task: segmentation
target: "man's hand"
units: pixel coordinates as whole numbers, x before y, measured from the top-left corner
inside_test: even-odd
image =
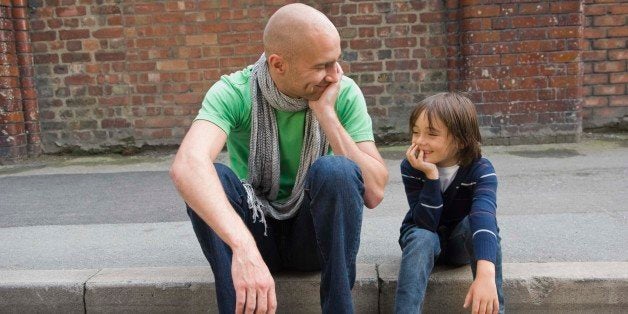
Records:
[[[256,246],[254,243],[233,250],[232,261],[232,274],[233,282],[236,294],[236,313],[275,313],[277,304],[274,281]]]
[[[309,100],[309,106],[315,113],[329,109],[334,113],[336,100],[339,94],[341,79],[342,79],[343,71],[340,65],[336,61],[335,66],[335,75],[329,75],[325,80],[331,83],[327,86],[318,100]]]
[[[438,170],[435,164],[429,163],[424,160],[424,152],[418,148],[418,144],[413,144],[406,150],[406,157],[412,167],[424,173],[428,179],[434,180],[439,179]]]
[[[479,260],[477,266],[477,273],[476,278],[473,282],[466,296],[463,307],[468,308],[470,304],[471,306],[472,313],[487,313],[494,314],[498,313],[499,308],[499,304],[495,279],[495,267],[493,263],[485,260]]]

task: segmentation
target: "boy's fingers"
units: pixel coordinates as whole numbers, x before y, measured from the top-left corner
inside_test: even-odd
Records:
[[[472,305],[472,313],[479,313],[480,301],[479,299],[475,298],[473,298]]]
[[[491,313],[496,314],[499,312],[499,303],[498,299],[494,299],[493,302],[493,312]]]
[[[481,300],[480,303],[479,313],[486,314],[484,313],[488,313],[488,302],[485,300]]]
[[[466,308],[469,306],[469,303],[471,299],[471,291],[469,291],[466,296],[464,302],[463,307]]]

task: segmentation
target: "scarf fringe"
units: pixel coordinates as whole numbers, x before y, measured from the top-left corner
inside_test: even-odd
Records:
[[[254,188],[248,182],[242,181],[244,187],[246,191],[247,197],[247,202],[252,213],[252,219],[253,223],[258,222],[262,222],[264,226],[264,236],[267,236],[267,224],[264,213],[263,208],[267,206],[259,200],[256,196]]]

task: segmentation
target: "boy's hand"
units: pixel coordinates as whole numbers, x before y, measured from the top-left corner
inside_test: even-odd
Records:
[[[473,313],[487,313],[494,314],[498,313],[499,308],[499,304],[495,279],[495,267],[492,262],[484,260],[479,260],[477,263],[477,273],[476,278],[473,282],[466,296],[463,307],[467,308],[472,304],[471,311]]]
[[[434,180],[439,179],[438,170],[435,164],[429,163],[424,161],[424,152],[418,148],[418,144],[412,144],[407,150],[406,155],[407,159],[410,163],[412,167],[424,173],[428,179]]]

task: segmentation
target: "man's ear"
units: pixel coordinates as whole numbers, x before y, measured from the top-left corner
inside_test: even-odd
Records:
[[[271,54],[271,55],[267,57],[267,59],[270,71],[280,74],[284,74],[286,70],[287,66],[287,65],[284,58],[283,57],[276,54]]]

